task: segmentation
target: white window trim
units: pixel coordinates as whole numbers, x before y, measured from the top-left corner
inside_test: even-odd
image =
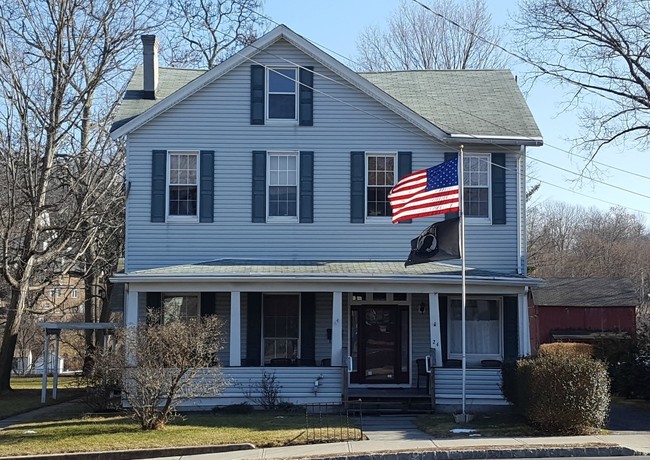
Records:
[[[301,293],[286,293],[263,293],[262,296],[261,331],[261,352],[260,361],[262,366],[266,366],[265,359],[265,340],[266,338],[264,328],[264,299],[268,296],[294,296],[298,298],[298,322],[297,355],[297,359],[301,359],[302,353],[301,347],[302,331],[302,298]]]
[[[298,67],[288,66],[265,66],[265,100],[264,104],[265,112],[265,122],[268,124],[287,124],[294,125],[298,123],[299,115],[299,71]],[[295,115],[294,119],[286,118],[269,118],[269,82],[270,81],[269,74],[277,70],[284,70],[286,69],[290,69],[295,71],[294,87]],[[290,94],[292,93],[280,92],[275,92],[272,94]]]
[[[267,223],[299,223],[300,207],[300,152],[296,151],[267,151],[266,164],[266,191],[265,189],[266,200],[265,204],[266,208],[266,219]],[[270,198],[269,188],[271,187],[270,182],[270,158],[274,155],[281,155],[296,156],[296,216],[270,216],[270,208],[269,204]]]
[[[492,169],[491,167],[492,163],[490,153],[481,153],[469,152],[464,154],[464,159],[471,157],[478,157],[482,161],[487,162],[487,166],[488,184],[487,188],[488,192],[488,213],[487,217],[469,216],[464,214],[468,224],[487,225],[491,225],[492,221],[492,179],[491,175]],[[463,182],[464,189],[473,188],[484,188],[482,187],[466,187]]]
[[[494,300],[497,302],[499,310],[499,342],[500,354],[493,354],[483,353],[479,354],[467,353],[466,356],[468,361],[472,364],[480,364],[481,360],[491,359],[500,360],[504,359],[505,346],[504,337],[504,315],[503,298],[496,296],[474,296],[470,297],[467,297],[467,300]],[[447,306],[447,341],[448,359],[462,359],[462,353],[451,353],[451,336],[450,332],[451,328],[451,301],[454,300],[462,301],[460,296],[449,296]]]
[[[71,298],[75,299],[78,298],[78,290],[77,288],[73,288],[71,291]]]
[[[184,150],[167,150],[166,167],[166,185],[165,202],[166,222],[191,223],[199,223],[200,205],[200,164],[201,156],[199,150],[188,149]],[[171,163],[170,159],[172,154],[191,154],[197,157],[196,168],[197,205],[197,213],[193,216],[189,216],[171,215],[169,211],[170,199],[170,169]]]
[[[392,216],[368,216],[368,187],[370,186],[368,182],[368,160],[369,156],[392,156],[394,159],[394,179],[393,186],[397,183],[398,167],[398,152],[394,151],[367,151],[365,154],[365,168],[364,172],[365,176],[364,181],[365,185],[364,192],[364,214],[366,223],[392,223]]]
[[[191,317],[197,319],[201,317],[201,292],[161,292],[160,297],[160,320],[163,324],[165,320],[164,301],[166,296],[170,297],[179,296],[184,297],[197,296],[197,317]]]

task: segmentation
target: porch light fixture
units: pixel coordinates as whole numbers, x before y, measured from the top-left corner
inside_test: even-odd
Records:
[[[423,316],[426,310],[426,304],[424,302],[420,302],[418,306],[419,312]]]

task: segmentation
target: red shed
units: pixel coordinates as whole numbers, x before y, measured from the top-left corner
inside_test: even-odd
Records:
[[[545,280],[544,285],[532,288],[530,298],[531,345],[534,353],[538,348],[539,344],[565,340],[578,341],[588,341],[602,336],[615,337],[628,336],[636,331],[636,310],[639,300],[631,280],[627,279],[601,278],[551,278]]]

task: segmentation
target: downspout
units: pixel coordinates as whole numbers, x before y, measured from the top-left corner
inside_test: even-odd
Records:
[[[519,153],[517,157],[517,207],[518,211],[517,226],[517,273],[521,275],[527,273],[526,267],[527,263],[525,254],[526,252],[526,210],[525,189],[526,185],[525,174],[525,146],[521,145]]]

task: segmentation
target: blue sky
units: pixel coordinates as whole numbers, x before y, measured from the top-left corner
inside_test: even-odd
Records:
[[[528,149],[530,158],[538,158],[557,167],[552,167],[530,160],[528,174],[545,182],[533,201],[555,200],[608,209],[612,203],[627,207],[631,212],[642,211],[639,215],[650,224],[650,199],[588,181],[577,187],[575,181],[577,176],[556,168],[560,167],[575,172],[580,172],[583,162],[561,150],[570,150],[571,143],[564,139],[577,137],[577,110],[561,112],[561,104],[567,98],[563,90],[548,82],[538,82],[525,96],[544,137],[545,147]],[[329,0],[325,1],[303,0],[265,0],[264,13],[275,21],[285,24],[300,34],[318,44],[352,59],[356,58],[356,39],[368,25],[382,25],[398,5],[398,0]],[[650,157],[639,151],[626,151],[621,147],[614,147],[600,153],[596,159],[602,163],[650,177]],[[628,190],[650,195],[650,180],[637,177],[601,166],[605,171],[600,180]],[[510,14],[516,12],[516,0],[487,0],[495,24],[505,24]],[[522,78],[526,69],[521,65],[513,65],[512,71]],[[568,190],[559,189],[549,184],[554,184]],[[334,54],[336,58],[346,63],[341,57]]]

